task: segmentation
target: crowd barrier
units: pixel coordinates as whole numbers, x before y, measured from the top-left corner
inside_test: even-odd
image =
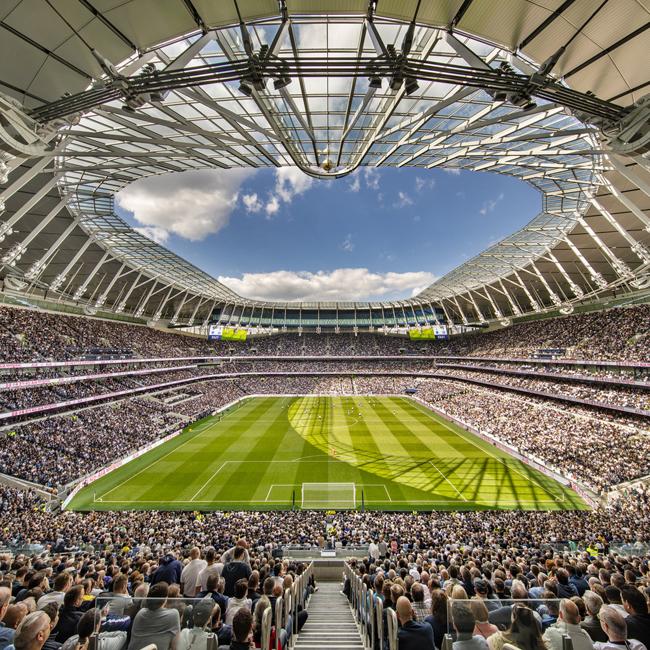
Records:
[[[403,354],[397,355],[288,355],[284,356],[268,355],[243,354],[221,356],[205,355],[178,357],[147,358],[127,357],[120,359],[83,359],[59,361],[0,363],[0,372],[4,370],[23,370],[43,368],[68,367],[102,365],[155,363],[179,361],[187,361],[198,362],[203,361],[215,363],[254,360],[287,361],[344,361],[348,360],[365,361],[411,360],[432,361],[459,361],[545,365],[575,366],[635,369],[650,369],[650,362],[640,361],[623,361],[568,359],[544,359],[509,357],[488,357],[470,356]]]
[[[0,383],[0,390],[17,390],[48,386],[53,386],[64,385],[92,380],[99,380],[130,376],[137,376],[155,374],[184,370],[192,370],[197,368],[197,364],[156,368],[150,368],[138,370],[131,370],[112,373],[100,373],[68,376],[64,377],[47,378],[8,382]]]

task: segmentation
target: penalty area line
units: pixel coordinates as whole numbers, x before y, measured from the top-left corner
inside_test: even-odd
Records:
[[[195,500],[196,496],[198,496],[213,479],[230,461],[225,461],[202,485],[191,498],[190,500],[193,501]]]
[[[443,478],[455,491],[463,500],[463,501],[467,502],[467,500],[464,496],[446,476],[442,471],[438,469],[436,465],[430,460],[428,462]]]
[[[459,429],[464,433],[456,431],[443,421],[444,417],[412,400],[416,404],[432,419],[456,435],[462,438],[480,450],[486,453],[499,462],[508,470],[515,472],[527,480],[526,481],[539,487],[552,497],[555,502],[565,502],[565,494],[560,497],[555,494],[535,480],[513,467],[510,467],[504,460],[487,449],[483,448],[467,436],[469,435],[474,436],[469,432],[464,431],[458,424]],[[509,455],[507,455],[514,460],[518,460]],[[487,441],[484,442],[489,445]],[[543,503],[543,501],[538,502]]]

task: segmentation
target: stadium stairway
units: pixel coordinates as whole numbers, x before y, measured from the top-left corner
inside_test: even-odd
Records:
[[[308,608],[309,617],[297,639],[295,650],[363,650],[364,646],[347,598],[340,593],[341,586],[340,582],[319,582],[319,590],[311,596]]]

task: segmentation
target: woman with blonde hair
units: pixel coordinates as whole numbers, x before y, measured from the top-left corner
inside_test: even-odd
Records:
[[[475,625],[473,633],[474,636],[481,636],[486,639],[498,632],[498,627],[490,622],[487,607],[481,598],[473,598],[470,602],[470,607],[475,620]]]

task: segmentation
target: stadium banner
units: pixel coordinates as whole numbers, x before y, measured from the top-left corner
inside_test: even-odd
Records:
[[[197,369],[197,364],[191,365],[182,365],[170,367],[132,370],[110,373],[88,374],[54,378],[39,379],[9,382],[0,383],[0,390],[14,390],[44,386],[62,385],[98,379],[107,379],[126,376],[133,376],[155,374],[180,370]]]
[[[19,370],[43,368],[88,366],[101,365],[157,363],[179,361],[231,361],[231,356],[204,356],[180,357],[142,358],[74,360],[68,361],[32,362],[0,363],[0,370]],[[543,366],[553,365],[619,368],[650,368],[650,362],[638,361],[619,361],[571,359],[556,359],[552,360],[531,358],[520,358],[516,357],[508,358],[483,357],[482,361],[486,362],[507,363],[522,363]],[[410,359],[419,360],[476,361],[476,357],[439,355],[409,355]],[[288,361],[295,360],[349,359],[351,357],[343,355],[332,355],[310,356],[288,356],[280,358]],[[366,356],[360,355],[353,358],[357,360],[379,360],[404,359],[399,355]],[[633,386],[641,386],[645,387],[648,383],[629,380],[618,379],[610,381]],[[259,360],[278,360],[277,356],[262,356],[254,357]]]
[[[167,435],[146,445],[132,453],[126,457],[116,461],[86,476],[79,481],[65,499],[61,506],[63,511],[79,491],[91,483],[120,467],[132,461],[159,446],[175,438],[182,433],[185,429],[178,429]],[[227,404],[212,412],[213,416],[230,408],[241,401],[247,398],[239,398]],[[186,428],[191,427],[193,423],[189,423]]]

